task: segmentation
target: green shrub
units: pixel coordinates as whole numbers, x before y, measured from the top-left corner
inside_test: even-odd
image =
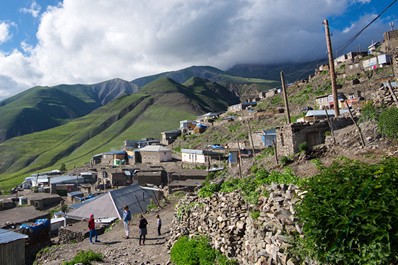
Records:
[[[382,111],[379,117],[378,124],[378,128],[380,131],[380,133],[390,138],[394,139],[398,139],[398,108],[394,107],[390,107]]]
[[[307,142],[303,142],[299,144],[299,151],[302,152],[307,152],[309,149]]]
[[[214,193],[219,191],[220,189],[220,185],[215,183],[206,183],[198,192],[198,196],[203,198],[212,196]]]
[[[375,165],[368,165],[355,161],[346,160],[342,162],[335,162],[332,166],[325,168],[317,175],[309,179],[302,188],[308,192],[296,209],[298,218],[303,225],[304,238],[298,238],[297,250],[302,258],[309,257],[322,263],[331,264],[397,264],[398,258],[398,158],[389,158]]]
[[[211,247],[207,238],[201,236],[197,236],[190,239],[186,236],[183,236],[176,241],[171,249],[170,256],[171,262],[176,265],[215,265],[213,264],[222,265],[229,265],[238,264],[234,261],[228,260],[221,252],[212,248]]]
[[[281,158],[279,159],[282,166],[284,166],[292,162],[292,161],[289,157],[285,156],[281,156],[283,157],[279,157]]]
[[[254,220],[258,219],[260,216],[260,211],[253,211],[249,213],[251,214],[251,216]]]
[[[378,110],[376,107],[376,106],[369,102],[370,103],[366,103],[361,109],[361,115],[359,120],[360,122],[371,121],[376,121],[378,118]]]
[[[85,251],[79,250],[73,260],[69,261],[66,261],[61,264],[66,265],[73,265],[79,263],[85,265],[90,265],[91,263],[91,261],[103,261],[103,257],[102,254],[93,252],[92,250]]]

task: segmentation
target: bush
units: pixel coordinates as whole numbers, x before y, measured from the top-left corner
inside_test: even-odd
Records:
[[[211,265],[215,264],[220,265],[232,265],[237,263],[229,260],[218,251],[212,248],[211,247],[207,238],[199,236],[194,237],[190,240],[187,236],[183,236],[176,241],[171,249],[170,258],[172,263],[178,265]]]
[[[381,112],[380,117],[379,115],[378,127],[380,131],[380,133],[390,138],[394,139],[398,139],[398,108],[394,107],[390,107]]]
[[[307,152],[309,149],[307,142],[303,142],[299,144],[299,151],[302,152]]]
[[[85,265],[90,265],[91,263],[91,261],[103,261],[103,258],[101,254],[100,253],[96,253],[91,250],[85,251],[79,250],[73,260],[69,261],[66,261],[61,264],[66,265],[73,265],[79,263]]]
[[[285,156],[281,156],[283,157],[280,157],[280,162],[282,166],[284,166],[292,162],[292,161],[289,157]]]
[[[298,239],[297,250],[302,258],[309,257],[322,263],[331,264],[397,264],[398,257],[398,158],[389,158],[375,165],[368,165],[355,161],[335,162],[332,166],[322,169],[319,174],[309,179],[303,187],[308,192],[296,209],[298,218],[303,225],[304,238]]]
[[[364,105],[361,110],[360,122],[371,121],[376,121],[378,118],[378,109],[373,104],[369,102]]]

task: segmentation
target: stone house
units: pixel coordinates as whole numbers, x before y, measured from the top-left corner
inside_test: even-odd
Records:
[[[80,176],[71,176],[65,175],[67,176],[62,176],[50,177],[49,179],[50,193],[53,194],[58,194],[65,197],[68,192],[77,191],[79,190],[79,184],[85,183],[84,182],[84,178]]]
[[[102,171],[99,178],[97,183],[100,185],[106,183],[111,187],[125,186],[130,184],[132,181],[132,177],[130,173],[125,171],[118,168],[113,168],[115,169],[110,169]]]
[[[295,123],[289,124],[276,128],[276,138],[277,152],[278,156],[289,156],[294,154],[300,151],[300,145],[306,142],[306,146],[310,148],[317,145],[325,143],[326,132],[330,131],[329,123],[324,119],[323,121],[319,121],[312,124],[306,123]],[[344,117],[340,117],[337,119],[332,119],[331,122],[334,130],[337,130],[353,124],[352,119]]]
[[[102,165],[113,165],[117,166],[121,164],[125,163],[128,161],[128,157],[126,151],[124,150],[114,150],[116,151],[112,151],[99,154],[93,156],[92,160],[92,164],[95,165],[101,164]]]
[[[147,186],[148,184],[153,185],[160,186],[164,186],[168,184],[168,180],[167,173],[164,169],[155,169],[151,170],[150,169],[146,170],[142,170],[136,174],[135,178],[140,186]]]
[[[171,172],[169,172],[169,192],[172,193],[178,190],[193,191],[199,187],[203,185],[208,174],[208,172],[204,170],[200,170],[189,169],[185,170],[179,170]]]
[[[147,146],[144,146],[146,147],[140,149],[141,161],[143,163],[156,163],[172,161],[172,155],[171,150],[163,146],[157,145],[151,145]]]
[[[325,139],[325,132],[330,131],[329,126],[326,121],[324,122],[320,122],[313,125],[296,123],[289,124],[276,128],[277,150],[278,156],[289,156],[294,154],[300,151],[299,148],[300,144],[306,143],[308,147],[310,147],[324,143]]]
[[[161,139],[160,143],[164,145],[168,145],[172,143],[180,136],[182,135],[181,130],[171,130],[173,131],[169,131],[161,132]]]

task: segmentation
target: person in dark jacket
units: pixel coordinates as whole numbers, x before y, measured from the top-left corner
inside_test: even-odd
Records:
[[[89,234],[89,239],[91,244],[95,243],[92,240],[94,236],[95,238],[95,242],[101,242],[98,239],[98,235],[96,230],[95,227],[95,221],[94,216],[95,215],[91,214],[88,222]]]
[[[141,215],[139,221],[139,228],[140,232],[139,237],[139,245],[145,245],[145,241],[147,232],[147,226],[148,222],[147,221],[144,217],[145,216]],[[142,244],[141,242],[142,240]]]
[[[161,231],[162,221],[159,214],[155,217],[157,217],[157,228],[158,236],[162,235],[161,234]]]

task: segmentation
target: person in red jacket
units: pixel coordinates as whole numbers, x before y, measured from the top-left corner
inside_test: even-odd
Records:
[[[93,244],[92,238],[95,236],[95,242],[100,242],[97,237],[98,237],[97,230],[96,232],[95,225],[95,221],[93,213],[92,215],[91,213],[90,218],[88,222],[89,234],[89,239],[91,244]]]

